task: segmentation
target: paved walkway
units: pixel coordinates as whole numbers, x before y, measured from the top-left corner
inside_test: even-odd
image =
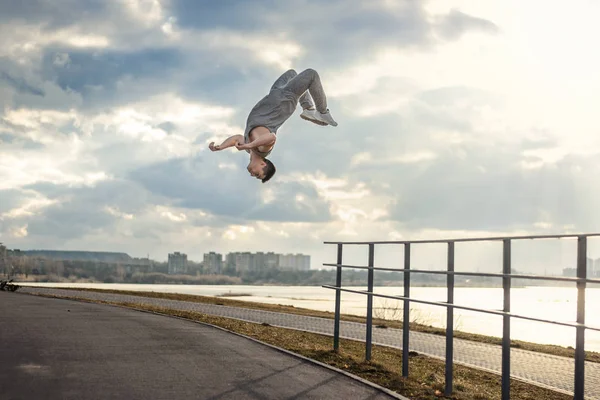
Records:
[[[380,390],[340,373],[249,339],[210,326],[117,307],[0,292],[0,312],[4,321],[0,330],[0,399],[88,400],[197,399],[215,400],[220,399],[252,400],[339,399],[390,400],[403,397],[393,397]]]
[[[23,288],[18,292],[74,296],[116,302],[133,302],[188,311],[192,311],[259,323],[265,322],[272,325],[333,336],[333,320],[329,319],[223,306],[181,301],[149,298],[138,296],[30,287]],[[516,378],[557,390],[572,394],[574,383],[574,360],[572,359],[517,349],[511,349],[511,375]],[[464,365],[501,373],[501,346],[454,339],[454,362]],[[410,350],[443,360],[445,356],[445,337],[426,333],[410,332]],[[600,364],[585,362],[585,386],[586,398],[600,399]],[[373,327],[373,343],[398,348],[402,347],[402,329],[385,329]],[[365,340],[366,331],[365,324],[341,321],[340,328],[341,338]]]

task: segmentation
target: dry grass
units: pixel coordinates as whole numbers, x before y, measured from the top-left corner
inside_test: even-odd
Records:
[[[293,314],[334,319],[334,313],[300,308],[284,305],[276,305],[229,299],[228,298],[169,293],[109,290],[99,289],[60,288],[71,290],[83,290],[97,292],[132,295],[136,296],[212,304]],[[526,350],[570,358],[574,358],[576,351],[572,348],[567,348],[562,346],[539,344],[515,340],[511,341],[511,347]],[[458,339],[463,339],[483,343],[502,345],[502,338],[456,331],[453,336]],[[410,329],[418,332],[429,333],[442,336],[446,334],[445,329],[410,322]],[[402,322],[377,318],[373,318],[373,324],[381,327],[402,328]],[[365,323],[365,317],[341,314],[341,319],[345,321]],[[600,353],[586,351],[586,361],[600,363]]]
[[[401,377],[402,354],[400,350],[374,345],[372,349],[372,362],[364,362],[364,343],[344,339],[340,339],[340,353],[332,352],[332,338],[327,336],[231,319],[206,315],[201,313],[180,311],[134,303],[95,301],[83,298],[46,295],[37,295],[45,297],[75,299],[85,302],[118,305],[175,316],[218,326],[262,341],[349,372],[414,400],[425,400],[445,398],[457,400],[495,400],[501,398],[500,376],[487,372],[458,365],[454,366],[454,391],[451,397],[443,397],[444,385],[444,362],[419,355],[411,356],[409,362],[410,373],[408,378]],[[568,400],[570,396],[511,379],[511,398],[517,400],[543,399],[548,400]]]

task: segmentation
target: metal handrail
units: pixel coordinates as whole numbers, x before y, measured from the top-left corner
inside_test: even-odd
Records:
[[[366,340],[365,360],[371,360],[373,297],[380,297],[404,301],[403,316],[402,375],[408,377],[409,367],[409,316],[410,302],[446,307],[447,316],[446,327],[446,341],[445,396],[451,396],[453,389],[453,347],[454,329],[453,324],[454,308],[502,316],[503,320],[502,349],[502,400],[510,400],[510,319],[514,318],[576,328],[574,400],[584,400],[585,362],[585,330],[600,331],[600,327],[585,326],[585,289],[587,283],[600,283],[600,279],[587,279],[587,237],[600,237],[600,232],[588,234],[569,234],[514,236],[403,241],[341,242],[328,241],[323,243],[337,245],[337,260],[336,264],[326,263],[322,265],[336,267],[336,284],[321,287],[336,290],[334,329],[334,350],[339,350],[341,295],[341,291],[367,295]],[[511,282],[515,279],[523,279],[570,282],[577,285],[577,319],[576,323],[549,320],[510,313],[510,298]],[[513,274],[511,267],[511,245],[514,240],[577,238],[577,277],[546,276],[522,274]],[[454,304],[454,276],[469,276],[502,278],[503,298],[503,311],[488,310]],[[503,241],[503,262],[502,273],[459,272],[454,270],[455,242],[482,242],[484,241]],[[446,275],[447,302],[436,302],[410,298],[410,273]],[[448,244],[447,263],[447,270],[427,270],[411,269],[411,244]],[[374,292],[374,270],[398,272],[404,274],[404,296],[385,295]],[[374,263],[374,254],[375,246],[388,244],[399,244],[404,246],[404,269],[376,267]],[[344,245],[369,245],[368,266],[344,265],[342,258]],[[342,288],[342,272],[344,268],[367,270],[367,291]]]
[[[476,272],[460,271],[428,270],[402,269],[379,267],[359,266],[328,263],[323,263],[322,266],[328,266],[355,269],[369,269],[402,273],[406,272],[413,273],[465,276],[490,277],[499,278],[509,277],[513,279],[521,279],[542,280],[553,281],[578,282],[595,283],[600,284],[600,279],[582,279],[575,277],[547,276],[536,275],[516,274],[483,273]]]
[[[328,285],[322,285],[323,288],[333,289],[351,293],[370,295],[374,297],[378,297],[396,300],[409,300],[416,303],[446,307],[484,313],[501,316],[509,316],[513,318],[546,323],[569,327],[583,327],[589,330],[600,332],[600,327],[589,326],[576,323],[556,321],[543,319],[505,312],[471,307],[454,304],[450,304],[443,302],[439,302],[416,299],[411,299],[407,297],[401,296],[387,295],[379,293],[349,289]]]
[[[395,241],[325,241],[324,244],[362,245],[377,244],[432,244],[434,243],[463,242],[494,241],[513,240],[524,240],[547,239],[577,238],[582,236],[589,237],[600,237],[600,233],[590,233],[586,234],[568,234],[546,235],[533,235],[511,236],[497,236],[478,238],[466,238],[442,239]]]

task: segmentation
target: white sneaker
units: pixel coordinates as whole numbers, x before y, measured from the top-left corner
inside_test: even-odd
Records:
[[[338,125],[337,123],[332,117],[329,111],[329,109],[327,109],[325,113],[323,113],[317,112],[316,115],[319,120],[328,124],[334,127]]]
[[[323,122],[318,119],[316,115],[318,112],[314,109],[304,109],[300,116],[303,119],[314,123],[321,126],[325,126],[328,124],[324,122]]]
[[[327,125],[336,126],[338,125],[336,121],[334,121],[330,114],[328,109],[325,113],[321,113],[314,109],[307,109],[302,112],[303,113],[299,116],[304,119],[323,126]]]

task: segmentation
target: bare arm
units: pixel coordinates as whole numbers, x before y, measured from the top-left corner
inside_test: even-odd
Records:
[[[247,150],[257,148],[260,146],[269,146],[274,144],[276,140],[276,135],[271,132],[267,134],[263,135],[259,138],[249,143],[244,143],[236,144],[236,148],[239,150]]]
[[[239,143],[244,143],[244,136],[239,134],[231,136],[224,141],[219,145],[215,145],[213,141],[209,145],[209,149],[212,151],[219,151],[236,145]]]

